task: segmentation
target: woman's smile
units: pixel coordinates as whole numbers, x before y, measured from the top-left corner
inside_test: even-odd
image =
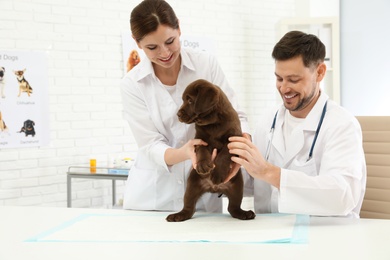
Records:
[[[167,58],[159,58],[160,61],[166,63],[170,62],[172,60],[173,54],[172,52]]]

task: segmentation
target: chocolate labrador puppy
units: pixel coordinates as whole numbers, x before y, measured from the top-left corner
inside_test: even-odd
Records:
[[[181,122],[188,124],[195,123],[196,134],[195,139],[201,139],[209,144],[206,146],[197,146],[195,150],[197,158],[197,164],[196,169],[192,169],[188,178],[184,199],[184,207],[180,212],[167,216],[166,220],[170,222],[184,221],[191,218],[195,212],[196,204],[201,195],[207,192],[224,194],[229,198],[228,210],[232,217],[244,220],[255,218],[255,214],[252,210],[247,211],[241,210],[241,204],[243,196],[243,178],[240,170],[235,176],[226,183],[224,182],[229,174],[231,162],[231,156],[227,147],[229,136],[242,136],[240,121],[237,113],[224,93],[220,88],[203,79],[192,82],[185,90],[182,97],[183,103],[177,114]],[[218,149],[216,158],[212,161],[212,153],[214,148]]]

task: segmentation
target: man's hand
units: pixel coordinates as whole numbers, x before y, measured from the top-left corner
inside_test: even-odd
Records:
[[[231,161],[229,174],[223,183],[226,183],[230,181],[238,172],[241,166],[240,164],[233,162],[232,163]]]
[[[241,165],[237,163],[232,161],[230,165],[230,169],[229,174],[225,180],[224,183],[226,183],[230,181],[238,172],[241,166]],[[245,133],[243,133],[243,137],[249,140],[251,140],[251,136],[249,134]]]
[[[254,178],[262,180],[278,188],[280,187],[280,175],[281,171],[280,167],[273,165],[265,160],[263,156],[256,146],[248,139],[241,137],[235,136],[229,138],[230,143],[228,144],[229,152],[234,155],[239,155],[231,157],[233,161],[242,166],[246,169],[246,172]]]

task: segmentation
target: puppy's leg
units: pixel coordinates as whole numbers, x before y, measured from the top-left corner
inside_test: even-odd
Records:
[[[195,214],[196,204],[198,200],[205,191],[204,187],[202,187],[202,179],[200,175],[193,169],[191,172],[187,182],[187,187],[185,192],[183,209],[180,212],[168,215],[166,219],[169,222],[177,222],[184,221],[189,219]]]
[[[230,185],[228,189],[224,191],[224,193],[228,198],[229,201],[228,206],[228,210],[232,217],[244,220],[254,219],[255,217],[255,213],[251,210],[246,211],[241,209],[241,205],[243,196],[243,179],[242,174],[240,169],[239,171],[234,178],[233,177],[230,181]]]

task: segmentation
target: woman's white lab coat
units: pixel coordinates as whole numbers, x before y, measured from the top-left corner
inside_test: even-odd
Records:
[[[176,114],[182,102],[182,94],[187,85],[198,79],[205,79],[219,86],[226,94],[238,113],[241,121],[243,132],[249,132],[246,116],[238,107],[234,92],[229,86],[223,73],[215,58],[203,52],[195,52],[191,50],[181,49],[181,67],[175,88],[168,88],[161,83],[154,73],[151,62],[145,58],[124,77],[121,88],[124,108],[124,117],[128,122],[139,148],[135,162],[130,170],[124,193],[124,208],[140,210],[158,210],[177,211],[182,209],[187,178],[192,166],[190,160],[168,167],[164,160],[164,153],[169,147],[177,148],[181,147],[189,140],[194,138],[195,132],[194,125],[190,125],[179,122]],[[211,212],[222,212],[222,200],[215,194],[205,194],[198,202],[197,208]],[[169,94],[168,89],[174,92]]]
[[[293,131],[285,148],[283,133],[282,129],[286,111],[284,106],[279,108],[274,131],[273,138],[270,130],[277,109],[269,113],[267,117],[261,119],[254,135],[254,142],[263,154],[266,155],[267,145],[271,142],[269,153],[269,162],[282,168],[281,173],[281,181],[279,190],[260,180],[254,180],[254,196],[256,212],[274,212],[331,216],[340,216],[359,217],[366,186],[366,166],[362,143],[362,135],[360,126],[356,118],[328,98],[327,94],[323,93],[303,123]],[[309,153],[323,108],[326,101],[328,101],[326,113],[314,149],[312,159],[308,160]]]

